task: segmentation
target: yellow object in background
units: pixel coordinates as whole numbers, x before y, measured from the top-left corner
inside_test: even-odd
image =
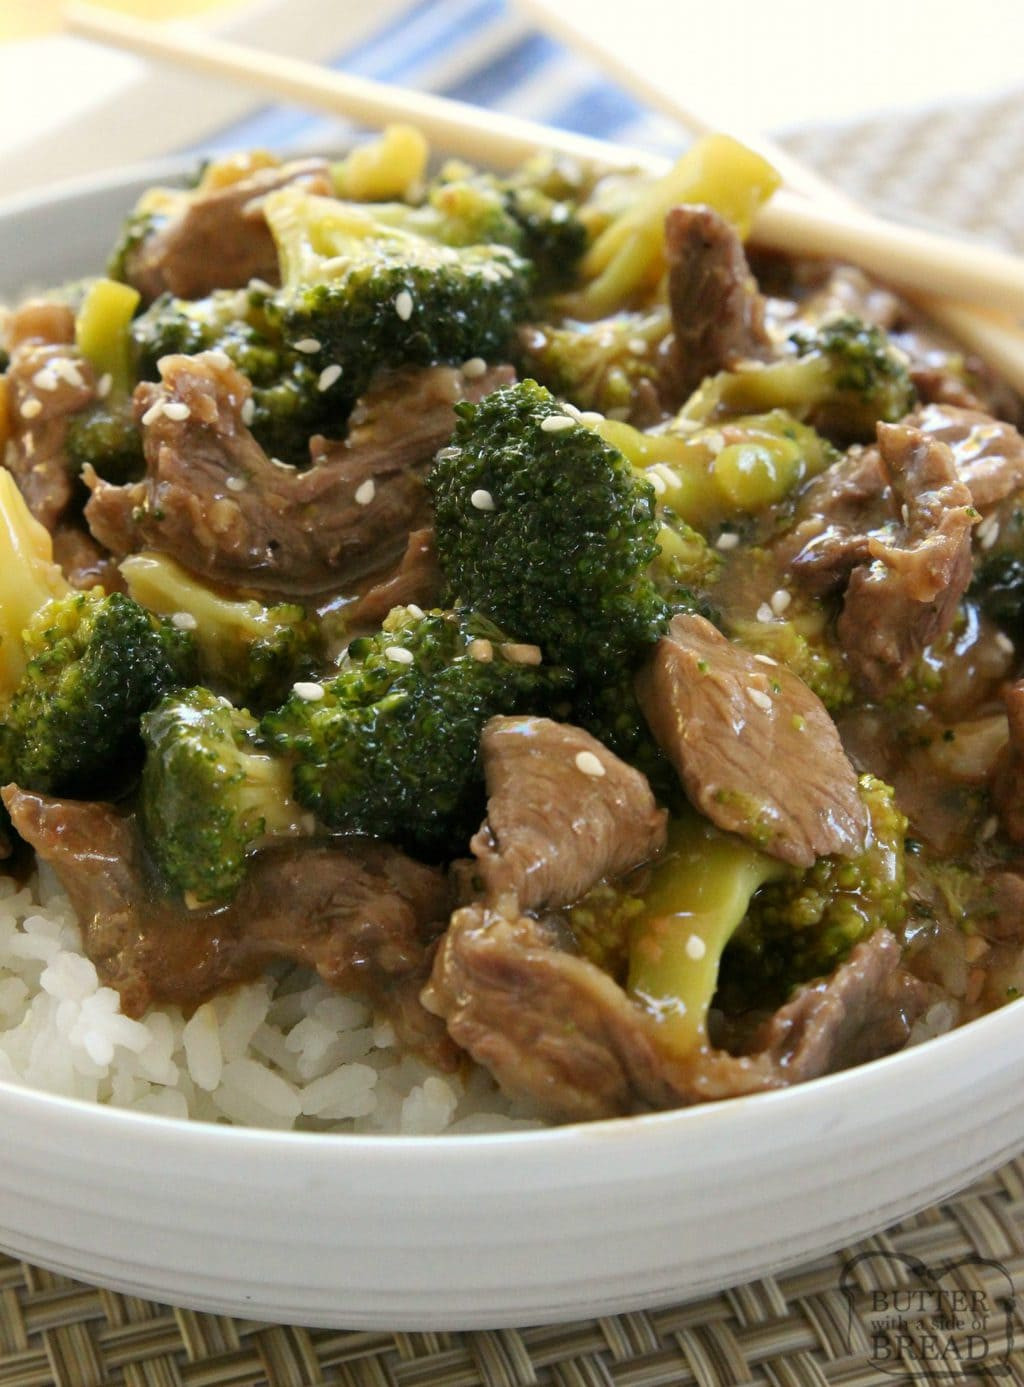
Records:
[[[62,0],[0,0],[0,41],[29,38],[53,32],[60,28],[60,13]],[[215,11],[234,9],[240,0],[93,0],[99,7],[152,20],[185,20]]]

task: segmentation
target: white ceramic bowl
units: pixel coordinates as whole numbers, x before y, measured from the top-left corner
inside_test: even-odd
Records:
[[[785,1091],[648,1117],[502,1135],[411,1139],[282,1134],[176,1122],[58,1099],[0,1083],[0,1245],[10,1252],[68,1274],[146,1296],[219,1312],[319,1326],[428,1329],[523,1325],[657,1305],[711,1292],[846,1244],[950,1193],[1017,1151],[1024,1141],[1024,1003],[1023,999],[948,1036],[853,1071]],[[0,208],[0,293],[96,268],[137,189],[154,179],[151,170]]]

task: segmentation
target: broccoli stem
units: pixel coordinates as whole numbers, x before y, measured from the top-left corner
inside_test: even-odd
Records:
[[[9,697],[20,683],[28,662],[21,637],[31,620],[50,599],[67,595],[71,590],[60,569],[53,561],[51,536],[42,524],[32,516],[10,472],[0,467],[0,572],[3,576],[3,591],[0,603],[0,696]]]
[[[668,846],[644,895],[645,912],[632,926],[629,953],[628,991],[655,1024],[655,1034],[663,1049],[674,1057],[683,1059],[707,1043],[707,1013],[716,989],[721,955],[748,911],[751,897],[762,885],[785,874],[785,864],[762,853],[740,839],[720,832],[694,815],[671,824]]]
[[[92,365],[98,378],[109,375],[111,392],[116,396],[128,395],[135,384],[130,325],[141,298],[138,291],[128,285],[109,279],[98,279],[89,286],[76,317],[75,326],[76,344],[83,357]]]

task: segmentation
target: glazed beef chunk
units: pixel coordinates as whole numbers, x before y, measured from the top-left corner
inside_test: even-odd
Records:
[[[878,425],[880,459],[899,510],[900,522],[893,533],[874,534],[869,541],[870,562],[856,568],[851,574],[837,628],[849,665],[866,692],[880,699],[908,674],[927,644],[948,631],[972,575],[971,530],[977,518],[967,486],[958,477],[949,446],[908,425]]]
[[[858,793],[857,776],[844,752],[833,721],[815,694],[796,676],[780,665],[760,659],[727,640],[704,618],[693,615],[676,616],[638,680],[639,700],[654,736],[674,766],[692,803],[719,827],[752,840],[766,852],[794,865],[808,867],[821,855],[852,855],[863,848],[867,827],[866,813]]]
[[[223,909],[190,911],[153,883],[134,822],[108,805],[57,800],[8,786],[2,795],[17,831],[55,870],[70,897],[81,922],[85,949],[105,983],[119,991],[124,1012],[140,1017],[152,1003],[176,1003],[191,1008],[231,984],[257,976],[272,959],[285,958],[314,968],[329,985],[364,996],[392,1021],[401,1040],[436,1062],[448,1065],[453,1058],[442,1028],[417,999],[429,971],[432,943],[451,909],[448,885],[439,869],[420,865],[388,845],[361,838],[282,844],[258,853],[235,900]]]
[[[705,206],[678,206],[669,211],[665,224],[669,298],[674,338],[670,354],[668,375],[678,400],[684,400],[708,374],[733,367],[738,361],[768,355],[772,344],[764,328],[764,306],[735,229],[718,213]]]
[[[275,592],[307,594],[334,589],[401,556],[411,532],[430,524],[430,508],[422,477],[435,452],[449,439],[454,424],[453,405],[461,399],[476,400],[512,378],[510,368],[496,368],[471,381],[451,367],[415,368],[380,376],[356,407],[345,441],[311,440],[312,466],[302,472],[269,459],[242,421],[242,410],[251,392],[247,380],[215,352],[192,357],[174,356],[161,360],[162,383],[138,387],[135,410],[142,424],[147,471],[144,481],[115,487],[90,474],[86,518],[95,537],[119,556],[146,546],[169,554],[191,570],[209,579]],[[179,406],[169,413],[157,405]]]
[[[536,717],[494,717],[487,723],[480,743],[488,794],[488,817],[470,844],[487,897],[491,902],[512,894],[523,909],[552,908],[575,902],[600,878],[615,878],[658,854],[665,845],[667,815],[658,808],[646,779],[582,729]]]
[[[1024,439],[1013,425],[977,410],[957,407],[950,404],[934,403],[924,406],[902,422],[918,429],[928,437],[949,446],[957,477],[966,485],[976,508],[982,511],[1024,488]]]
[[[36,300],[15,311],[6,330],[10,347],[10,364],[5,378],[11,429],[5,459],[32,514],[53,533],[72,507],[76,483],[66,450],[68,419],[94,401],[96,381],[92,369],[74,347],[74,315],[66,305]]]
[[[681,1059],[666,1050],[653,1017],[605,971],[578,953],[570,928],[550,911],[583,895],[603,876],[614,878],[642,862],[664,844],[665,824],[642,777],[578,729],[539,719],[493,718],[484,735],[484,755],[489,795],[487,820],[471,844],[476,860],[476,883],[484,898],[456,911],[439,945],[429,983],[421,996],[427,1009],[444,1018],[451,1038],[492,1073],[505,1091],[558,1120],[607,1117],[778,1088],[885,1052],[905,1041],[923,992],[899,971],[900,946],[885,930],[858,947],[830,979],[805,987],[764,1026],[750,1054],[733,1054],[704,1045]]]
[[[238,181],[179,195],[167,219],[158,219],[152,230],[125,254],[124,275],[149,303],[165,290],[181,298],[198,298],[217,288],[243,288],[255,277],[276,284],[278,276],[277,250],[263,214],[262,200],[268,193],[286,185],[300,184],[313,193],[327,196],[333,193],[327,161],[317,158],[254,169]]]

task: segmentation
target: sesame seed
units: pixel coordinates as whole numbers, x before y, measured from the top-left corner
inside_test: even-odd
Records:
[[[727,531],[720,534],[716,542],[716,548],[721,551],[729,551],[734,549],[739,546],[740,536],[735,532]]]
[[[448,460],[453,459],[459,456],[461,452],[461,448],[454,446],[449,446],[441,449],[436,455],[436,460]]]
[[[317,387],[318,391],[323,392],[331,388],[340,378],[342,374],[342,368],[339,364],[335,363],[324,368],[321,372],[318,378]]]
[[[473,491],[470,497],[470,502],[472,506],[478,510],[487,512],[495,510],[495,503],[491,492],[485,489],[478,489]]]
[[[312,337],[297,340],[293,345],[295,350],[304,354],[313,354],[321,350],[321,344],[319,340]]]
[[[96,385],[96,396],[100,399],[104,399],[109,395],[113,382],[110,372],[102,374]]]
[[[697,961],[703,958],[707,952],[705,943],[697,934],[691,934],[688,938],[685,945],[685,950],[688,957],[693,960]]]
[[[147,426],[153,423],[163,415],[165,407],[165,402],[162,398],[156,400],[152,406],[143,414],[140,421],[143,426]]]
[[[284,461],[279,458],[272,456],[269,460],[273,466],[289,472],[294,472],[296,469],[294,465]]]
[[[637,356],[645,355],[647,349],[647,344],[645,340],[641,338],[633,338],[628,341],[627,346],[630,353]]]
[[[1003,632],[997,632],[994,639],[996,647],[1003,653],[1013,655],[1015,648],[1013,641]]]
[[[501,645],[500,649],[504,658],[512,663],[536,666],[542,664],[542,656],[540,648],[534,644],[509,642]]]
[[[221,369],[225,369],[231,366],[232,362],[226,352],[219,348],[209,350],[206,354],[210,362]]]
[[[595,778],[603,777],[606,773],[605,767],[596,754],[588,750],[577,752],[575,759],[575,765],[582,773]]]
[[[988,841],[995,835],[998,830],[999,825],[998,820],[995,816],[991,816],[985,821],[980,830],[978,835],[979,841],[984,842]]]
[[[775,615],[782,616],[791,604],[792,600],[792,594],[784,589],[780,589],[773,593],[770,602],[771,608]]]
[[[250,397],[243,402],[240,412],[240,417],[243,424],[247,427],[252,425],[255,415],[255,401]]]
[[[543,419],[540,426],[542,431],[549,433],[553,433],[563,431],[574,426],[575,421],[569,416],[565,414],[555,414],[547,416]]]
[[[477,379],[483,376],[487,369],[487,362],[482,358],[478,356],[467,359],[463,364],[461,369],[463,376],[467,379]]]
[[[368,478],[357,488],[354,494],[354,498],[357,504],[361,506],[367,506],[372,502],[376,493],[376,488],[374,478]]]
[[[758,708],[764,711],[770,711],[773,706],[769,695],[758,689],[748,687],[747,692],[750,699]]]
[[[770,666],[777,666],[777,661],[765,654],[761,653],[757,653],[753,657],[755,661]]]
[[[579,415],[580,422],[588,426],[593,426],[603,422],[604,416],[595,411],[582,411]]]
[[[22,417],[29,419],[37,417],[42,411],[43,407],[41,401],[34,397],[30,397],[21,402],[20,411]]]
[[[164,404],[163,412],[164,416],[176,422],[182,422],[188,419],[191,413],[189,406],[183,402],[177,401],[170,401]]]
[[[32,378],[32,384],[38,389],[49,392],[55,391],[59,383],[57,375],[51,367],[44,367],[35,372]]]
[[[179,611],[172,614],[170,619],[173,626],[180,631],[191,631],[196,629],[198,625],[197,619],[192,613],[185,611]]]
[[[570,402],[564,402],[563,407],[565,413],[573,420],[578,423],[582,422],[582,413],[577,407]]]
[[[325,690],[322,684],[315,682],[305,682],[301,681],[293,684],[293,691],[295,695],[304,701],[315,702],[322,700],[325,695]]]
[[[229,490],[236,493],[246,490],[247,484],[246,480],[242,477],[238,476],[229,476],[226,480],[226,485]]]
[[[84,388],[85,383],[77,364],[69,358],[55,358],[51,363],[51,368],[62,381],[76,388]]]
[[[768,603],[763,603],[757,608],[756,618],[759,623],[770,623],[773,621],[775,614]]]
[[[417,604],[413,603],[408,603],[405,609],[414,619],[422,619],[424,615],[423,609]]]
[[[394,301],[395,310],[400,320],[407,321],[411,318],[414,306],[412,296],[407,289],[399,292]]]
[[[725,446],[726,441],[724,435],[718,431],[708,431],[704,436],[704,441],[707,447],[716,454],[722,450]]]
[[[988,550],[996,543],[999,537],[999,522],[997,516],[991,515],[981,522],[976,531],[979,543],[982,549]]]
[[[909,526],[910,520],[910,511],[907,503],[903,503],[901,506],[901,517],[904,527]]]
[[[467,647],[467,653],[473,659],[479,662],[488,663],[493,660],[494,653],[493,644],[488,640],[480,638],[471,641]]]
[[[386,658],[397,664],[410,665],[414,664],[414,656],[412,652],[406,648],[392,645],[385,648],[383,652]]]

